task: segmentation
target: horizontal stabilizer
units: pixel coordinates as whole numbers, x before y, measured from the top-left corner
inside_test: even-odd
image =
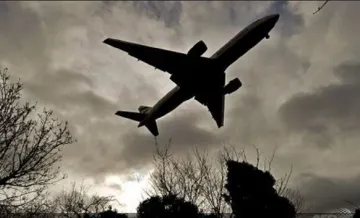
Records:
[[[132,120],[140,122],[145,120],[146,116],[148,115],[146,112],[146,111],[152,107],[140,106],[139,109],[140,113],[138,112],[119,111],[118,111],[114,114],[131,120]],[[150,132],[155,136],[158,136],[159,134],[157,125],[155,120],[151,121],[147,121],[145,125]],[[145,109],[145,113],[140,111],[140,108],[144,111]]]
[[[120,111],[118,111],[114,114],[128,119],[129,119],[140,122],[140,121],[144,120],[147,115],[145,114],[140,113],[136,112]]]

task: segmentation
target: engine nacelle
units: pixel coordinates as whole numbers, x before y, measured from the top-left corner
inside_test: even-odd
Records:
[[[207,51],[207,47],[205,43],[202,40],[198,42],[188,51],[188,55],[191,56],[192,56],[196,57],[195,56],[199,57]]]
[[[236,78],[232,80],[224,87],[224,94],[230,94],[234,92],[242,86],[242,85],[241,81],[237,78]]]
[[[139,106],[138,111],[143,114],[147,114],[148,112],[151,108],[152,107],[144,106]]]

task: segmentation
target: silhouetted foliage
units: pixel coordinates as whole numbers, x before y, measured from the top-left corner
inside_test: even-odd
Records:
[[[354,214],[353,217],[354,218],[360,218],[360,209],[356,209]]]
[[[224,194],[225,201],[230,204],[235,218],[260,217],[269,217],[290,218],[295,217],[296,213],[293,204],[287,199],[278,195],[277,191],[274,187],[275,183],[275,179],[268,171],[264,172],[260,170],[256,167],[248,163],[228,160],[226,164],[228,169],[227,178],[227,182],[225,186],[229,194]]]
[[[182,198],[179,198],[174,195],[168,195],[162,197],[158,196],[154,196],[147,199],[140,203],[137,210],[137,214],[138,218],[170,218],[168,217],[177,218],[184,218],[182,217],[191,218],[199,218],[199,212],[197,206],[191,203],[186,201]]]
[[[202,218],[218,218],[219,216],[219,214],[213,213],[207,213],[205,214],[201,213],[199,217]]]
[[[280,193],[278,192],[279,195],[286,198],[291,201],[292,204],[294,205],[296,213],[298,214],[300,213],[304,213],[308,212],[310,208],[308,206],[305,200],[298,189],[290,188],[286,187],[288,188],[283,189]]]
[[[112,208],[113,207],[109,206],[109,209],[105,211],[100,213],[100,218],[127,218],[129,217],[125,214],[115,212],[117,211],[112,210]]]
[[[201,152],[196,149],[184,159],[176,159],[172,153],[170,153],[171,141],[162,150],[156,143],[156,151],[154,159],[155,171],[151,174],[150,183],[152,187],[148,192],[149,196],[156,195],[163,196],[172,194],[181,197],[197,206],[201,210],[207,213],[211,213],[216,214],[216,217],[226,217],[228,213],[231,213],[231,209],[222,196],[225,191],[226,176],[227,172],[226,165],[226,160],[232,160],[248,162],[246,153],[244,149],[236,149],[233,147],[229,148],[225,147],[219,152],[216,158],[210,157],[207,152]],[[289,173],[276,181],[276,189],[279,195],[290,199],[296,206],[296,211],[304,212],[305,205],[304,200],[298,191],[288,188],[287,185],[292,172],[292,167]],[[264,159],[264,170],[270,171],[272,162],[275,155],[275,150],[272,156],[269,160]],[[259,167],[260,163],[260,151],[255,147],[256,155],[255,167]]]
[[[23,88],[23,84],[19,81],[11,84],[7,69],[0,71],[0,177],[0,204],[5,205],[13,211],[16,207],[20,207],[28,203],[33,201],[40,196],[47,187],[47,185],[52,184],[65,177],[60,175],[59,167],[56,167],[61,158],[60,151],[64,145],[70,144],[74,141],[69,131],[67,122],[60,122],[52,117],[52,111],[44,109],[37,117],[34,114],[36,107],[28,102],[21,104],[21,92]]]

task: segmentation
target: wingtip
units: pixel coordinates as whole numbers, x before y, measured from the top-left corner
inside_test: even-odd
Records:
[[[159,134],[159,132],[157,131],[153,131],[155,132],[151,132],[154,137],[156,138]]]
[[[107,39],[103,40],[103,43],[108,44],[111,39],[112,38],[105,38]]]
[[[217,125],[219,129],[225,125],[222,123],[218,123],[218,125]]]
[[[123,111],[117,111],[116,110],[115,115],[120,116],[121,116],[122,112]]]

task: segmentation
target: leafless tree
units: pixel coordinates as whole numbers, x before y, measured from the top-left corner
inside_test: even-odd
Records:
[[[36,105],[31,105],[28,101],[22,104],[21,93],[23,86],[19,79],[17,83],[11,83],[7,69],[0,70],[0,176],[0,204],[7,208],[20,207],[37,199],[50,183],[52,184],[64,178],[60,173],[58,164],[61,158],[60,152],[63,146],[73,143],[74,141],[69,131],[67,122],[61,122],[53,118],[52,111],[44,109],[42,113],[38,113],[36,118]]]
[[[151,175],[150,179],[151,189],[145,190],[148,195],[159,195],[163,196],[169,194],[174,194],[197,205],[202,211],[215,213],[219,217],[223,217],[225,213],[231,212],[231,208],[226,204],[222,196],[226,190],[224,186],[226,182],[226,161],[229,160],[243,161],[248,162],[247,156],[244,149],[235,149],[233,146],[225,147],[218,153],[215,163],[212,158],[206,151],[200,152],[198,149],[194,149],[192,154],[189,153],[186,158],[175,158],[171,152],[171,139],[168,144],[164,146],[161,150],[155,141],[156,151],[154,157],[154,170]],[[287,185],[292,171],[292,167],[289,173],[278,180],[276,186],[278,193],[288,194]],[[270,160],[264,159],[264,170],[270,171],[272,162],[275,155],[275,150]],[[256,161],[255,166],[260,167],[260,151],[255,146],[256,156]],[[302,201],[293,194],[294,201]]]
[[[91,195],[89,194],[90,186],[86,186],[82,184],[78,186],[74,181],[69,189],[65,189],[61,192],[56,195],[48,193],[47,194],[43,194],[30,203],[24,205],[20,207],[16,207],[11,213],[16,213],[17,217],[24,218],[29,218],[42,217],[40,218],[54,217],[54,213],[59,214],[65,217],[83,217],[87,213],[89,218],[95,217],[99,217],[100,213],[111,207],[110,203],[116,200],[111,196],[98,196],[97,194]]]
[[[96,194],[92,195],[89,195],[89,191],[90,187],[86,187],[83,183],[78,188],[74,182],[69,190],[65,190],[56,197],[54,201],[57,206],[57,211],[66,217],[82,217],[84,213],[91,214],[95,215],[106,210],[114,200],[113,196],[100,196]]]
[[[217,167],[211,162],[207,152],[201,152],[197,149],[194,149],[192,155],[188,154],[186,158],[177,159],[170,153],[171,141],[161,150],[156,143],[156,151],[154,157],[155,170],[151,175],[150,181],[151,185],[151,189],[145,191],[149,195],[155,195],[153,194],[164,196],[170,194],[174,194],[182,198],[193,203],[205,212],[214,212],[218,214],[221,214],[230,210],[222,199],[223,192],[226,176],[225,166],[219,156],[218,161],[218,165]]]
[[[11,210],[11,214],[16,214],[17,216],[15,217],[24,218],[47,218],[54,217],[54,213],[58,212],[57,211],[57,206],[53,200],[53,199],[49,197],[49,193],[42,193],[42,194],[32,201],[27,203],[20,206],[15,207]]]

